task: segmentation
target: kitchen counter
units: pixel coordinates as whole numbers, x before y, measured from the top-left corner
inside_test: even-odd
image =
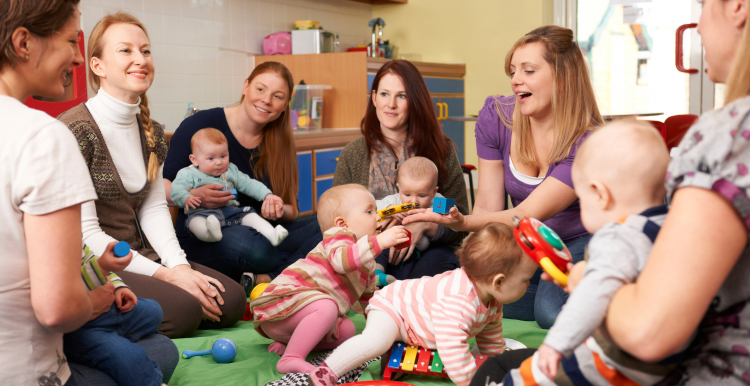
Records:
[[[304,131],[294,132],[294,138],[295,144],[297,152],[308,150],[332,147],[342,147],[354,140],[362,136],[361,132],[359,128],[335,128],[328,129]]]

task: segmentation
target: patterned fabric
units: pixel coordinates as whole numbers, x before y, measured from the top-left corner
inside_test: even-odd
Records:
[[[722,196],[731,204],[746,226],[750,230],[750,201],[747,196],[750,189],[750,175],[747,170],[750,165],[750,96],[734,101],[722,108],[704,114],[686,134],[678,148],[677,154],[669,165],[666,185],[670,196],[681,187],[695,187],[712,190]],[[691,358],[670,375],[670,384],[750,385],[750,309],[747,305],[750,298],[750,248],[747,244],[736,264],[718,291],[699,327]]]
[[[413,157],[413,154],[407,152],[409,145],[405,136],[401,144],[402,152],[397,158],[389,147],[381,143],[374,146],[370,155],[371,163],[370,161],[369,180],[368,185],[371,192],[376,199],[382,198],[397,193],[398,191],[396,184],[399,163],[402,163],[409,158]]]
[[[120,277],[111,272],[107,275],[101,270],[97,262],[98,257],[84,244],[82,252],[82,260],[81,271],[83,280],[88,290],[92,290],[107,284],[107,276],[116,288],[123,287],[127,287]]]
[[[309,386],[308,374],[302,373],[291,373],[285,374],[282,379],[265,384],[267,386]],[[361,376],[369,365],[373,362],[380,360],[379,356],[368,361],[356,368],[339,377],[337,384],[345,384],[358,381]],[[319,366],[330,356],[331,352],[329,351],[317,357],[310,362],[312,365]]]
[[[366,312],[374,309],[384,311],[398,324],[399,328],[405,330],[409,339],[408,344],[437,350],[452,381],[459,385],[468,385],[476,372],[476,365],[470,353],[468,340],[474,337],[481,353],[487,355],[497,355],[505,350],[505,343],[502,337],[502,305],[493,298],[486,307],[479,298],[474,285],[461,268],[435,276],[395,282],[376,292]]]
[[[98,197],[95,202],[100,226],[105,233],[117,240],[125,241],[140,254],[154,260],[158,259],[156,252],[149,248],[141,248],[145,244],[139,237],[134,223],[137,210],[149,191],[152,181],[147,181],[141,190],[131,194],[124,188],[101,131],[86,106],[83,103],[61,114],[58,119],[68,126],[75,136],[79,144],[79,148],[89,169]],[[152,120],[154,128],[155,146],[153,151],[160,165],[164,162],[168,148],[163,129],[159,123]],[[145,135],[141,129],[142,156],[147,167],[149,157],[151,153]]]
[[[336,302],[339,308],[339,316],[345,315],[358,300],[365,306],[371,295],[369,288],[374,288],[375,278],[375,258],[382,252],[375,236],[357,239],[355,234],[343,228],[334,227],[324,233],[323,240],[303,259],[297,261],[284,270],[266,289],[263,294],[250,303],[254,316],[254,327],[261,335],[266,336],[260,327],[261,322],[285,319],[312,302],[321,299],[330,299]],[[338,339],[338,323],[333,326],[330,337]]]

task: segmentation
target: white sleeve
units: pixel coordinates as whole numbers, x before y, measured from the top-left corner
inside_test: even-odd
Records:
[[[185,253],[181,248],[177,239],[172,220],[167,204],[163,180],[163,164],[152,184],[150,189],[139,208],[138,213],[139,220],[146,238],[159,256],[163,265],[169,268],[184,264],[189,265]]]
[[[102,230],[99,223],[94,200],[82,204],[81,209],[83,239],[93,253],[100,256],[105,250],[107,245],[113,241],[117,241]],[[146,275],[151,277],[161,265],[149,259],[133,250],[131,250],[133,257],[130,263],[125,271]]]
[[[401,204],[400,195],[398,193],[391,195],[387,196],[380,200],[376,200],[376,206],[377,210],[381,210],[393,205],[396,205]]]

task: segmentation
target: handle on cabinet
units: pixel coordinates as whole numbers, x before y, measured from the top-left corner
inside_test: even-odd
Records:
[[[339,161],[339,157],[336,157],[335,160],[336,161],[338,162]]]
[[[688,29],[697,27],[697,23],[692,23],[679,26],[676,31],[676,38],[675,61],[676,67],[679,72],[688,73],[697,73],[700,71],[696,69],[685,69],[683,62],[683,42],[684,32]]]
[[[438,107],[438,111],[437,118],[438,120],[442,120],[443,112],[443,107],[442,103],[438,102],[436,102],[436,106]]]
[[[449,117],[448,111],[448,107],[447,103],[444,103],[443,101],[442,105],[444,106],[444,116],[441,118],[444,120]]]

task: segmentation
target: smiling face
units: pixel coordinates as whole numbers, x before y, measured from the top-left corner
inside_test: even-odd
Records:
[[[27,64],[33,66],[33,75],[30,79],[31,84],[30,91],[35,95],[54,98],[62,96],[65,92],[64,85],[69,83],[73,73],[73,68],[83,64],[84,60],[80,52],[78,41],[80,34],[80,13],[76,6],[73,15],[59,31],[46,38],[32,38],[30,44],[31,50]]]
[[[258,75],[250,81],[246,80],[243,89],[242,109],[251,120],[259,124],[264,125],[277,119],[287,108],[289,97],[288,93],[289,87],[286,81],[275,73],[267,72]]]
[[[102,36],[104,42],[101,57],[91,57],[91,70],[100,77],[101,87],[111,96],[123,102],[133,104],[137,103],[139,96],[147,91],[153,82],[154,74],[154,66],[151,51],[150,42],[145,32],[138,26],[127,23],[118,23],[109,27]]]
[[[228,168],[229,164],[229,156],[228,147],[226,142],[217,144],[212,142],[205,141],[197,145],[190,157],[192,164],[198,168],[203,173],[217,177],[221,176]]]
[[[725,83],[730,73],[742,34],[738,32],[738,27],[744,26],[744,17],[746,10],[738,11],[738,2],[733,0],[729,1],[717,0],[704,0],[697,32],[701,35],[701,43],[704,49],[708,75],[713,82],[720,83]]]
[[[350,208],[344,218],[345,223],[347,228],[356,234],[357,238],[361,238],[365,236],[376,236],[380,218],[377,212],[375,198],[368,191],[358,190],[353,190],[347,194],[347,197],[341,205],[345,208]]]
[[[383,76],[380,80],[377,90],[372,92],[371,98],[376,110],[376,114],[380,124],[381,130],[399,131],[405,130],[408,123],[408,101],[404,85],[400,77],[394,74],[390,73]]]
[[[541,41],[524,45],[516,49],[511,60],[511,85],[514,93],[518,99],[522,114],[529,117],[540,119],[546,118],[552,114],[552,104],[554,77],[552,66],[544,58],[545,48]]]
[[[433,199],[438,190],[437,183],[437,176],[420,179],[416,179],[412,178],[405,173],[403,173],[399,176],[397,185],[402,203],[418,203],[420,208],[430,208]]]

